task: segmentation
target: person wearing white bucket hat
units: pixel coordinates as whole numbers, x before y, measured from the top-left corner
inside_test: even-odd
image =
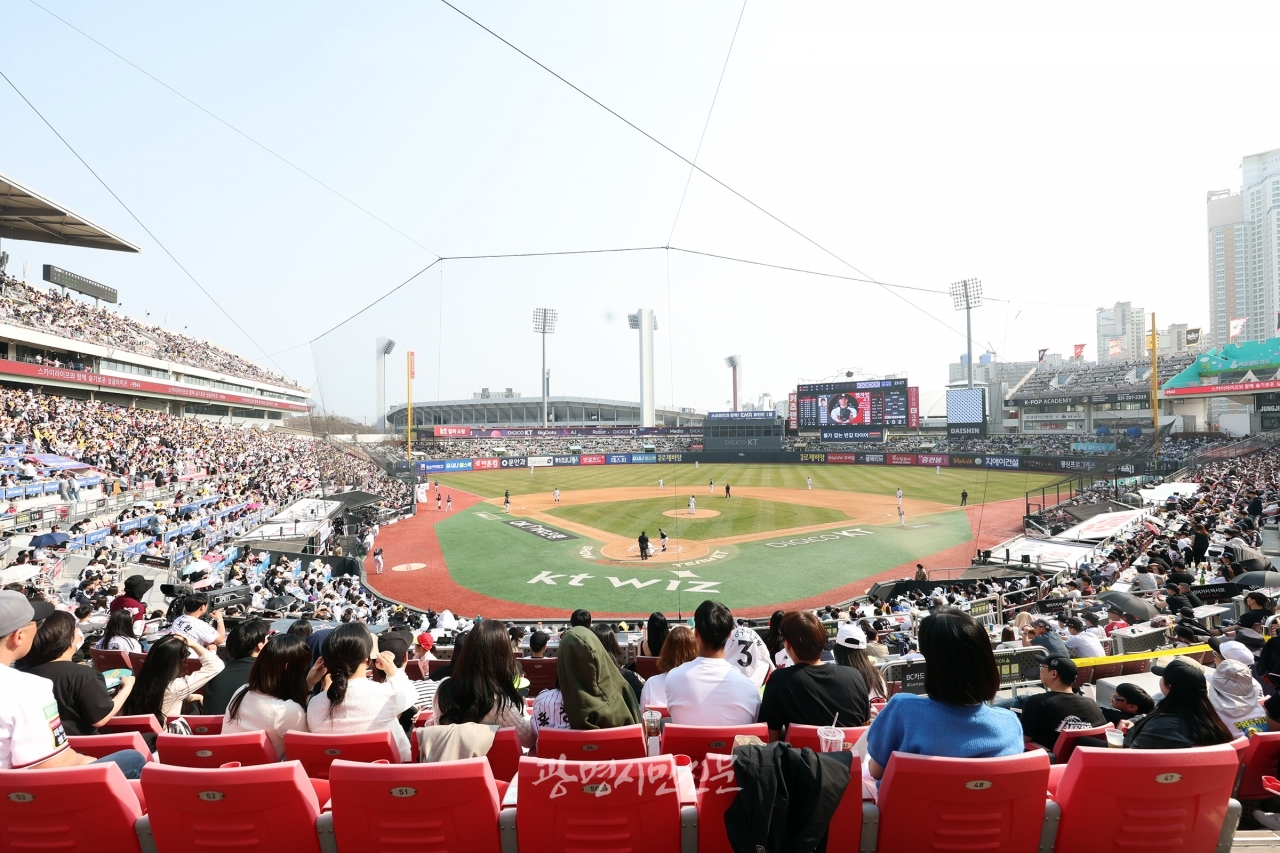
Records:
[[[1251,730],[1267,730],[1266,716],[1259,702],[1256,683],[1245,665],[1235,660],[1225,660],[1215,668],[1209,682],[1209,699],[1219,717],[1236,738],[1247,736]]]

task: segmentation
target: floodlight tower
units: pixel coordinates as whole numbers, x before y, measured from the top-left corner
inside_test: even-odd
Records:
[[[964,310],[966,314],[967,366],[967,387],[972,390],[973,386],[972,340],[971,319],[971,310],[982,305],[982,289],[980,279],[967,279],[950,284],[950,290],[955,310]]]
[[[379,434],[385,434],[387,425],[385,387],[385,358],[394,350],[395,341],[384,337],[379,337],[376,342],[375,358],[376,368],[377,414],[376,426]]]
[[[542,362],[541,383],[542,405],[542,419],[544,428],[548,426],[548,381],[546,363],[546,335],[554,333],[558,315],[556,309],[542,308],[535,308],[533,316],[534,332],[542,335]]]
[[[732,411],[739,411],[740,386],[741,382],[740,369],[742,359],[740,355],[732,355],[725,358],[725,363],[732,371]]]
[[[653,332],[658,328],[657,320],[652,309],[639,309],[636,313],[628,315],[629,328],[639,331],[640,386],[640,415],[642,427],[655,427]]]

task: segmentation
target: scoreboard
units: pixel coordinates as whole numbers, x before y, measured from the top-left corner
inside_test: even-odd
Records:
[[[918,425],[918,417],[912,417],[911,391],[906,378],[850,382],[820,383],[799,385],[796,392],[799,429],[804,430],[849,426],[875,426],[906,427]]]

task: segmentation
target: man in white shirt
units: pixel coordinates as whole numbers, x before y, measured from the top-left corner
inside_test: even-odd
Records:
[[[135,750],[123,750],[99,759],[81,754],[70,748],[61,720],[51,680],[13,669],[13,664],[27,655],[30,650],[40,622],[52,615],[55,608],[49,602],[31,602],[16,591],[0,590],[0,769],[50,769],[98,763],[115,763],[128,779],[139,779],[147,758]]]
[[[216,624],[216,628],[200,619],[209,610],[209,598],[206,593],[196,592],[186,596],[184,602],[184,614],[175,619],[170,632],[183,634],[199,644],[213,650],[214,647],[225,643],[226,635],[221,611],[215,611],[213,615]]]
[[[668,711],[673,723],[684,725],[717,726],[749,725],[756,721],[760,703],[758,686],[725,658],[725,646],[734,630],[733,617],[726,606],[709,600],[703,602],[694,613],[695,635],[699,645],[699,657],[667,673],[665,684]]]
[[[1065,623],[1069,634],[1063,641],[1073,658],[1092,658],[1105,656],[1105,651],[1098,637],[1088,631],[1085,622],[1076,616],[1067,619]]]

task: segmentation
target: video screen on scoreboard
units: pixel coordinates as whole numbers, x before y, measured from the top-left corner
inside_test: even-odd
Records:
[[[888,379],[853,382],[808,384],[797,386],[798,425],[801,430],[846,426],[907,426],[909,412],[907,379]]]

